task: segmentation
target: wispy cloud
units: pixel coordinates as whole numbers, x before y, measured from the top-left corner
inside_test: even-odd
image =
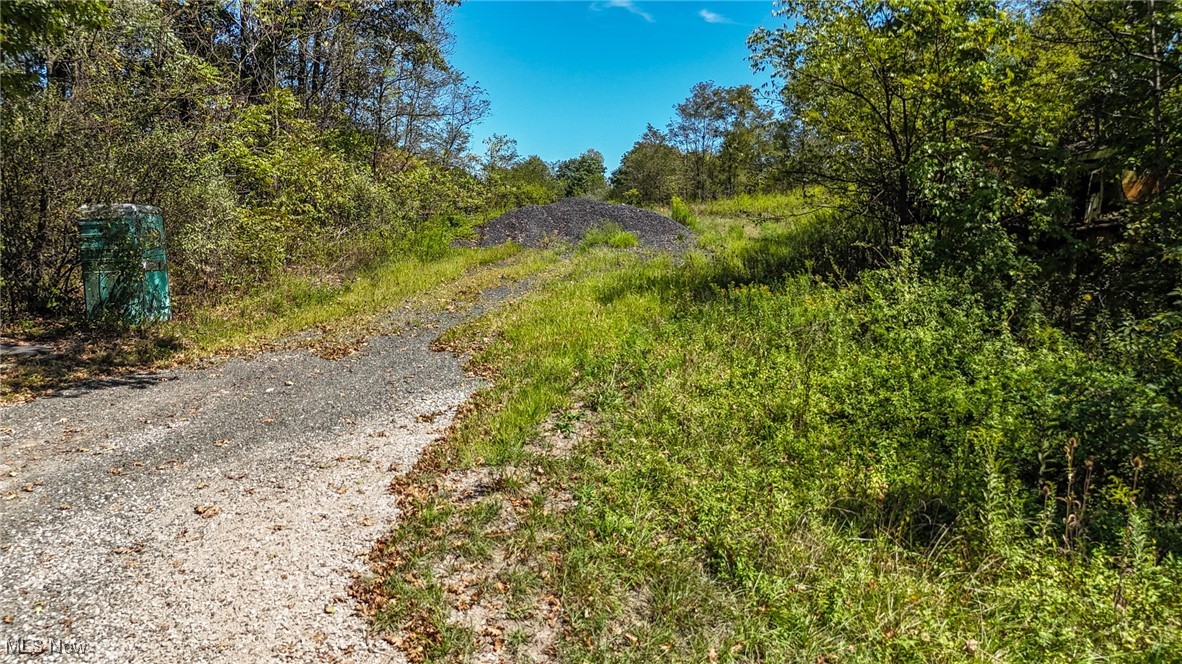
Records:
[[[728,24],[735,23],[731,19],[706,9],[703,9],[699,11],[699,16],[708,23],[717,24]]]
[[[655,22],[653,16],[637,7],[632,0],[607,0],[606,2],[594,3],[590,6],[593,10],[598,11],[605,9],[617,8],[625,10],[644,19],[646,22]]]

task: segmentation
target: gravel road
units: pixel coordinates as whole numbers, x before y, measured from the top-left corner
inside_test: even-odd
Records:
[[[434,315],[401,333],[371,338],[359,354],[332,362],[303,351],[284,351],[228,361],[216,367],[140,377],[111,386],[84,388],[0,409],[0,638],[0,662],[106,662],[403,661],[401,654],[381,640],[372,639],[345,594],[352,573],[365,567],[360,556],[395,520],[398,508],[386,488],[394,475],[409,468],[425,445],[442,431],[479,382],[462,371],[454,355],[430,351],[430,342],[444,329],[520,291],[522,286],[490,290],[472,311]]]

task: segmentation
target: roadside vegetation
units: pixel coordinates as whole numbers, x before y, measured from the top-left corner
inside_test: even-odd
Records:
[[[1182,658],[1182,215],[1178,164],[1182,162],[1182,10],[1177,2],[781,1],[783,26],[750,35],[753,63],[776,81],[772,101],[750,86],[695,85],[663,130],[650,124],[608,180],[596,150],[556,164],[518,155],[511,137],[490,137],[483,158],[467,150],[466,127],[483,112],[480,94],[446,64],[445,8],[432,2],[310,5],[294,14],[271,2],[176,5],[19,3],[37,29],[5,33],[3,248],[6,330],[70,329],[80,302],[70,214],[81,201],[134,198],[166,207],[182,319],[103,357],[132,365],[265,343],[319,327],[323,353],[345,354],[377,313],[405,305],[448,306],[499,280],[540,275],[533,293],[444,334],[438,348],[464,353],[470,369],[491,381],[395,489],[402,500],[399,526],[376,546],[353,591],[365,613],[415,661],[462,659],[491,651],[526,661],[1176,661]],[[696,234],[697,250],[667,255],[636,248],[637,236],[605,224],[574,246],[545,251],[453,248],[451,241],[499,211],[564,196],[594,196],[661,209]],[[55,379],[26,372],[14,389],[36,393]]]
[[[701,253],[648,258],[603,247],[574,257],[566,273],[517,305],[449,333],[446,346],[470,351],[472,367],[496,380],[399,490],[407,520],[373,551],[373,571],[355,591],[380,628],[392,630],[412,659],[443,660],[493,652],[533,661],[541,654],[565,661],[1173,661],[1182,656],[1179,492],[1182,486],[1177,177],[1182,15],[1174,3],[899,2],[787,2],[778,6],[791,23],[750,37],[754,60],[780,83],[780,104],[767,109],[750,87],[695,86],[664,132],[650,125],[610,179],[613,199],[660,207],[699,234]]]
[[[565,273],[517,305],[447,333],[444,346],[473,352],[470,366],[496,380],[400,489],[407,519],[372,555],[380,575],[360,584],[379,627],[397,632],[406,650],[422,659],[449,659],[488,647],[529,660],[537,652],[528,619],[544,620],[553,597],[562,603],[551,654],[565,661],[832,661],[1135,658],[1167,662],[1182,652],[1177,531],[1167,505],[1178,448],[1141,442],[1175,440],[1179,412],[1127,372],[1094,357],[1044,321],[1013,334],[960,279],[921,276],[909,261],[862,273],[857,281],[827,280],[794,267],[809,264],[816,228],[832,222],[824,214],[800,215],[807,203],[781,198],[721,206],[739,213],[773,209],[794,220],[755,224],[746,213],[727,218],[699,210],[705,254],[650,258],[603,248],[574,256]],[[473,631],[462,626],[470,603],[509,607]],[[469,472],[487,477],[481,492],[464,492],[450,479]],[[586,432],[566,454],[556,455],[547,446],[575,429]]]
[[[495,135],[482,146],[471,146],[471,130],[490,108],[483,91],[448,62],[450,6],[441,2],[297,3],[275,0],[173,3],[138,0],[13,1],[3,2],[0,81],[5,102],[0,106],[0,336],[49,347],[54,353],[26,362],[6,362],[0,372],[0,399],[22,398],[84,381],[235,349],[241,350],[370,309],[377,311],[513,253],[515,249],[454,250],[451,242],[471,237],[472,227],[510,208],[603,189],[603,158],[595,150],[555,164],[517,153],[515,140]],[[79,205],[123,202],[155,205],[164,213],[173,323],[146,327],[85,319],[77,220]]]

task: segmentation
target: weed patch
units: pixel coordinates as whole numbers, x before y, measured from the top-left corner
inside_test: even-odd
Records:
[[[1170,491],[1178,417],[1167,402],[1116,369],[1089,357],[1048,325],[1014,332],[953,279],[921,278],[905,261],[847,282],[822,272],[787,269],[810,256],[786,242],[824,220],[750,221],[704,216],[702,238],[713,255],[691,254],[680,262],[604,252],[576,253],[564,274],[516,304],[447,333],[444,343],[473,351],[472,364],[495,379],[434,455],[437,473],[471,468],[517,478],[484,496],[504,500],[540,478],[561,485],[571,504],[535,528],[518,525],[509,541],[540,569],[524,585],[561,603],[563,629],[556,656],[571,661],[832,661],[1133,658],[1168,661],[1182,653],[1182,574],[1170,536],[1176,527]],[[584,416],[595,422],[596,435],[581,439],[557,460],[541,453],[546,430],[576,429]],[[440,559],[410,524],[393,559],[429,568]],[[1104,414],[1120,411],[1128,417],[1118,427]],[[437,651],[444,660],[463,650]]]

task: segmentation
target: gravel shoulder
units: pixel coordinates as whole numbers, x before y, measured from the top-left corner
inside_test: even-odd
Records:
[[[401,332],[371,338],[359,353],[332,362],[300,349],[230,360],[216,367],[152,375],[0,408],[0,639],[6,643],[0,662],[92,661],[96,662],[403,661],[401,654],[386,642],[370,640],[364,619],[356,614],[345,592],[353,574],[365,568],[362,557],[398,516],[396,498],[387,491],[392,478],[412,465],[422,449],[451,423],[457,409],[479,385],[450,353],[433,352],[429,344],[445,329],[523,291],[526,283],[486,291],[477,305],[467,311],[430,314]]]

